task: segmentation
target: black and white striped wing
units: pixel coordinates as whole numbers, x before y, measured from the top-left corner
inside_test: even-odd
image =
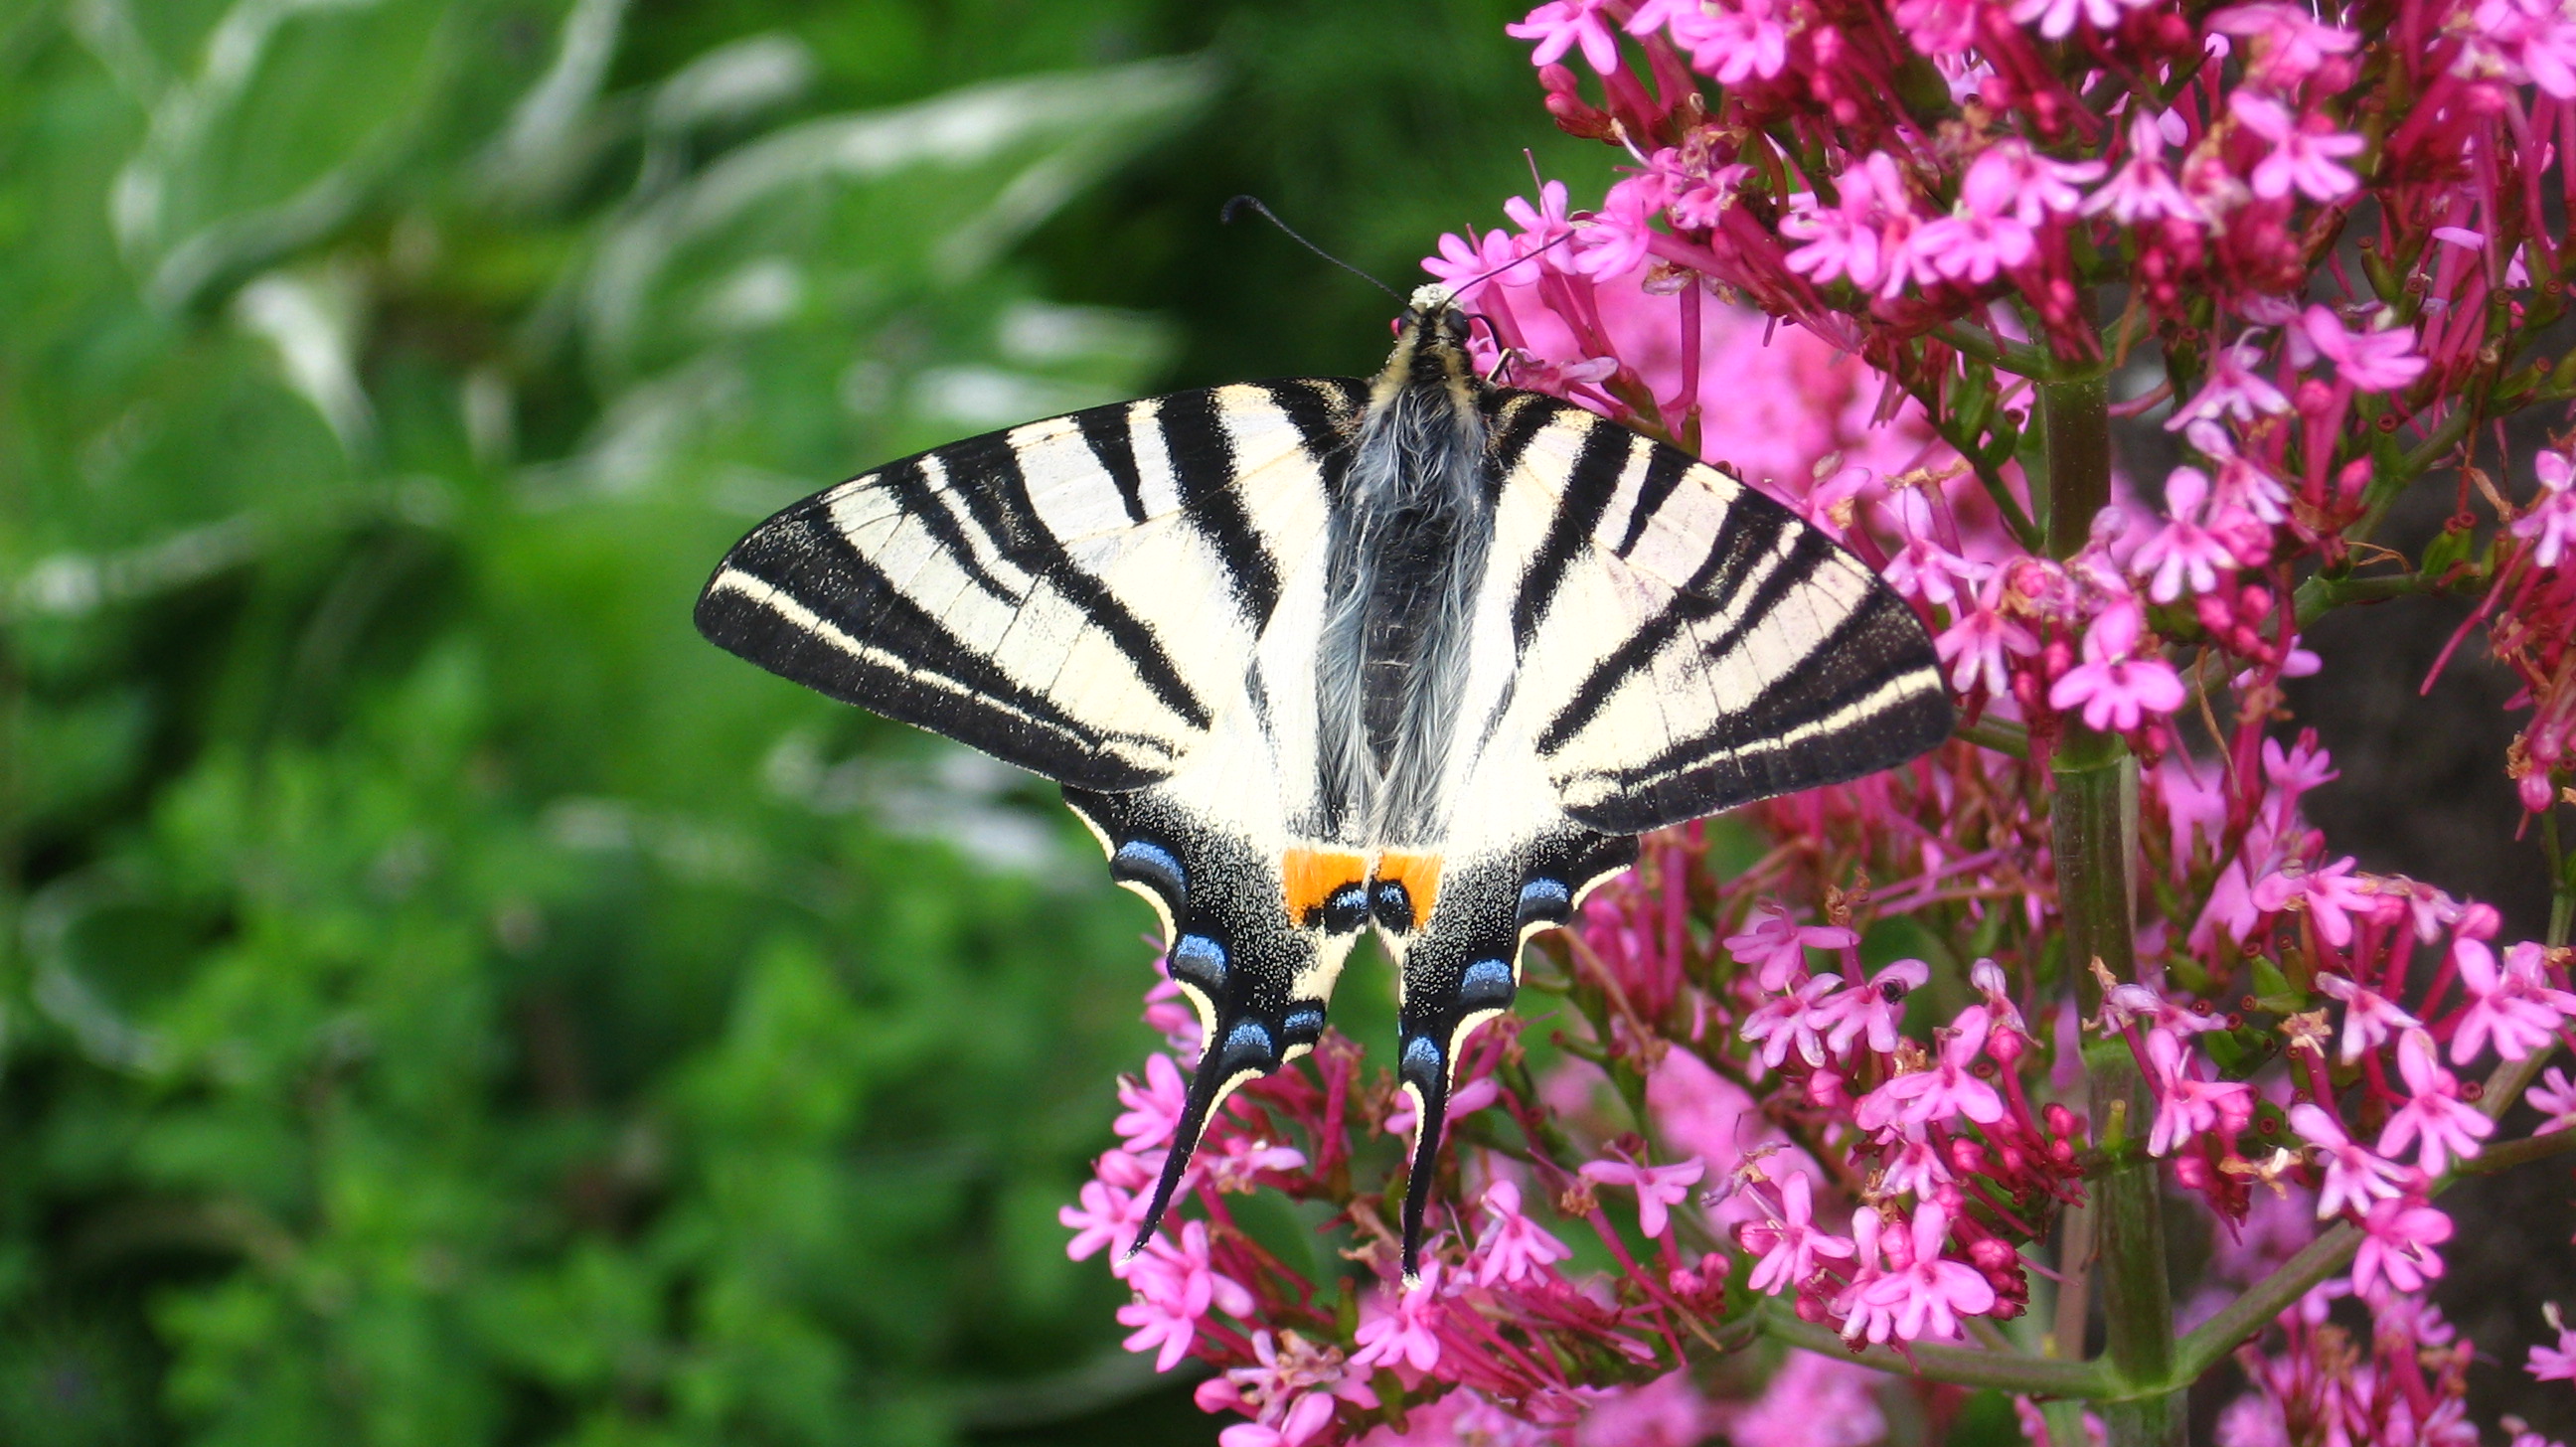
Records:
[[[1510,397],[1497,420],[1496,447],[1505,475],[1497,516],[1496,555],[1525,558],[1511,623],[1519,670],[1512,707],[1566,815],[1606,834],[1634,834],[1771,796],[1859,777],[1911,759],[1948,736],[1953,717],[1929,637],[1910,607],[1866,565],[1775,501],[1678,451],[1554,399],[1525,393]]]
[[[1288,578],[1324,539],[1344,442],[1365,401],[1363,383],[1313,379],[1230,386],[1096,408],[937,448],[847,482],[788,508],[745,537],[721,562],[695,608],[696,625],[712,641],[762,667],[879,714],[935,731],[1037,773],[1086,790],[1129,791],[1171,776],[1212,736]]]

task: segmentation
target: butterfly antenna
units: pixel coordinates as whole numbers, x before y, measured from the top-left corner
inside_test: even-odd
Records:
[[[1570,229],[1565,233],[1550,241],[1507,263],[1455,285],[1452,289],[1453,295],[1463,295],[1470,289],[1502,273],[1544,254],[1549,251],[1572,240],[1577,233]]]
[[[1366,280],[1402,304],[1406,299],[1393,288],[1373,275],[1330,253],[1305,237],[1278,217],[1265,203],[1250,195],[1238,195],[1229,200],[1221,210],[1220,221],[1230,225],[1241,212],[1247,209],[1258,213],[1293,240],[1324,260]]]

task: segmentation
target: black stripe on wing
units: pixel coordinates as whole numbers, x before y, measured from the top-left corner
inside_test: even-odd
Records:
[[[1633,766],[1598,772],[1585,785],[1614,791],[1595,804],[1568,806],[1569,815],[1594,828],[1642,831],[1768,797],[1855,779],[1904,762],[1943,742],[1953,729],[1953,711],[1921,624],[1910,608],[1885,585],[1874,585],[1862,603],[1811,649],[1797,667],[1771,680],[1747,707],[1718,716],[1707,730],[1677,741]]]
[[[1561,484],[1559,501],[1538,552],[1528,561],[1514,607],[1513,622],[1516,647],[1526,651],[1570,569],[1595,546],[1594,535],[1615,495],[1619,479],[1637,447],[1648,445],[1643,437],[1594,417],[1586,432],[1571,471]]]
[[[754,532],[729,553],[696,606],[694,621],[703,635],[732,653],[834,698],[941,733],[1049,777],[1103,790],[1136,789],[1170,772],[1160,740],[1134,735],[1109,735],[1062,710],[1041,692],[1025,687],[910,599],[852,547],[819,497],[799,505]]]
[[[1598,662],[1570,700],[1547,722],[1536,743],[1541,755],[1553,755],[1598,714],[1618,688],[1645,669],[1692,624],[1724,616],[1756,563],[1777,548],[1778,530],[1753,521],[1734,526],[1739,510],[1730,509],[1728,527],[1722,529],[1704,562],[1648,623]],[[1798,540],[1798,551],[1768,578],[1765,585],[1789,572],[1821,536],[1810,530]],[[1633,521],[1628,533],[1631,548],[1642,527]],[[1758,595],[1747,614],[1768,610]]]
[[[1018,456],[1006,434],[992,434],[951,445],[937,453],[951,480],[950,496],[960,497],[997,552],[1027,574],[1042,579],[1079,608],[1094,626],[1104,631],[1135,670],[1139,682],[1192,728],[1205,729],[1214,720],[1211,706],[1190,689],[1152,629],[1092,575],[1073,560],[1033,506]],[[1234,479],[1230,470],[1220,479],[1204,479],[1212,491],[1230,493]]]
[[[1141,478],[1132,443],[1133,403],[1091,409],[1072,415],[1072,421],[1094,457],[1116,487],[1129,522],[1139,524],[1147,521]]]
[[[1535,646],[1598,654],[1587,669],[1546,672],[1573,685],[1549,701],[1532,738],[1573,819],[1602,832],[1632,835],[1757,799],[1859,777],[1912,758],[1946,738],[1953,720],[1929,636],[1904,601],[1824,533],[1775,501],[1729,480],[1692,480],[1696,460],[1568,404],[1518,393],[1499,415],[1495,466],[1509,472],[1498,444],[1516,437],[1522,450],[1543,426],[1571,421],[1581,432],[1571,457],[1551,452],[1564,477],[1546,479],[1557,500],[1514,605],[1515,643],[1526,661]],[[1591,598],[1664,595],[1641,616],[1599,618],[1609,636],[1590,636],[1576,619],[1551,625],[1550,612],[1575,572],[1586,567],[1625,575]],[[1655,688],[1670,734],[1603,717],[1626,689]],[[1717,690],[1735,691],[1747,651],[1771,653],[1780,671],[1722,704]],[[1706,532],[1705,549],[1686,578],[1674,579],[1673,540]],[[1637,448],[1651,449],[1624,515],[1612,512]],[[1653,579],[1630,565],[1653,531],[1663,558]],[[1781,629],[1811,615],[1818,634],[1781,647]]]
[[[1278,573],[1235,487],[1238,474],[1231,438],[1222,422],[1217,392],[1203,392],[1166,398],[1157,410],[1165,451],[1172,467],[1185,515],[1222,561],[1238,604],[1248,617],[1265,620],[1274,612],[1281,584]]]

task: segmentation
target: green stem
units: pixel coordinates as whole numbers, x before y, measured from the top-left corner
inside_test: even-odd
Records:
[[[2095,515],[2110,502],[2109,400],[2107,375],[2097,374],[2072,380],[2043,382],[2038,385],[2040,418],[2049,473],[2045,525],[2048,553],[2056,558],[2068,558],[2086,546]]]
[[[2104,1312],[2107,1368],[2118,1383],[2104,1412],[2110,1447],[2181,1447],[2186,1421],[2184,1397],[2174,1389],[2174,1339],[2157,1164],[2142,1148],[2154,1101],[2126,1043],[2108,1040],[2086,1047],[2085,1064],[2093,1126],[2106,1162],[2089,1187],[2094,1280]],[[2136,762],[2118,735],[2098,733],[2070,719],[2053,759],[2052,840],[2068,971],[2088,1014],[2099,1008],[2096,963],[2114,980],[2136,980],[2132,871],[2137,851]],[[2039,385],[2048,474],[2046,532],[2052,555],[2069,557],[2089,543],[2092,520],[2110,498],[2108,378],[2096,375]]]
[[[2017,758],[2028,757],[2028,732],[2022,724],[2008,720],[1988,718],[1972,724],[1961,724],[1953,732],[1957,738]]]
[[[2069,1362],[2011,1352],[1913,1344],[1902,1355],[1879,1346],[1855,1352],[1831,1329],[1801,1320],[1774,1299],[1759,1308],[1763,1334],[1798,1347],[1898,1375],[1928,1381],[2049,1396],[2091,1399],[2107,1395],[2117,1387],[2097,1363]]]

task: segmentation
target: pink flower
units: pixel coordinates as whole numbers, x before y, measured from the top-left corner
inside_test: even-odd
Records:
[[[1831,1355],[1792,1349],[1765,1385],[1760,1398],[1729,1413],[1723,1440],[1733,1447],[1865,1447],[1886,1440],[1889,1425],[1874,1393],[1883,1377],[1867,1368]]]
[[[1308,1163],[1303,1153],[1293,1148],[1274,1144],[1265,1139],[1247,1135],[1232,1135],[1215,1144],[1214,1151],[1205,1151],[1197,1160],[1204,1162],[1211,1184],[1220,1192],[1246,1193],[1256,1189],[1258,1176],[1265,1172],[1296,1171]]]
[[[2263,741],[2261,757],[2264,774],[2275,792],[2269,797],[2270,816],[2276,828],[2286,832],[2292,828],[2299,799],[2303,794],[2341,777],[2331,766],[2331,755],[2317,744],[2312,731],[2304,732],[2286,752],[2277,739],[2267,738]]]
[[[1480,1201],[1489,1221],[1466,1267],[1480,1286],[1545,1278],[1554,1263],[1571,1257],[1571,1248],[1522,1213],[1518,1185],[1506,1179],[1489,1185]]]
[[[2141,9],[2153,0],[2015,0],[2009,14],[2016,23],[2036,24],[2041,35],[2051,40],[2063,39],[2080,22],[2096,30],[2110,31],[2119,28],[2123,9]]]
[[[1900,1125],[1895,1128],[1895,1155],[1883,1159],[1881,1185],[1892,1196],[1910,1193],[1928,1200],[1941,1186],[1956,1178],[1944,1155],[1929,1139],[1924,1127],[1917,1125]]]
[[[2414,351],[2414,332],[2401,324],[2382,330],[2349,332],[2334,311],[2322,305],[2311,305],[2302,317],[2299,330],[2292,333],[2294,361],[2298,360],[2302,340],[2335,364],[2342,379],[2360,390],[2377,392],[2398,389],[2416,380],[2429,364]]]
[[[1605,281],[1634,271],[1646,261],[1658,232],[1652,223],[1670,199],[1665,178],[1661,175],[1650,173],[1631,176],[1613,185],[1589,225],[1581,229],[1573,246],[1579,251],[1571,265],[1598,281]]]
[[[2149,1034],[2146,1047],[2160,1100],[2148,1150],[2153,1157],[2167,1156],[2198,1134],[2213,1131],[2231,1139],[2251,1122],[2255,1102],[2252,1088],[2244,1083],[2195,1079],[2180,1039],[2170,1032],[2159,1029]]]
[[[2322,971],[2314,978],[2318,990],[2347,1004],[2340,1056],[2342,1063],[2349,1065],[2357,1061],[2364,1052],[2378,1048],[2389,1036],[2400,1031],[2421,1031],[2421,1022],[2377,992],[2346,977]],[[2261,886],[2257,886],[2257,903],[2264,903]],[[2349,925],[2344,928],[2345,941],[2349,939]]]
[[[1551,0],[1531,11],[1524,20],[1504,27],[1508,37],[1538,41],[1530,62],[1537,67],[1558,61],[1568,50],[1578,47],[1594,70],[1605,75],[1621,67],[1616,38],[1601,0]]]
[[[1136,1298],[1117,1312],[1118,1322],[1138,1329],[1121,1343],[1130,1352],[1158,1351],[1156,1371],[1169,1371],[1187,1355],[1195,1339],[1197,1323],[1213,1309],[1242,1320],[1251,1318],[1255,1310],[1255,1299],[1239,1282],[1212,1270],[1206,1223],[1192,1220],[1184,1225],[1177,1245],[1160,1237],[1147,1242],[1144,1253],[1133,1262],[1127,1278]]]
[[[1859,163],[1846,167],[1837,179],[1838,198],[1832,209],[1821,209],[1812,195],[1799,192],[1780,221],[1781,235],[1807,243],[1786,256],[1788,269],[1822,283],[1846,276],[1855,287],[1891,298],[1901,292],[1914,267],[1908,241],[1917,224],[1908,187],[1895,160],[1883,152],[1873,152]]]
[[[1778,76],[1787,66],[1790,29],[1767,0],[1739,0],[1723,5],[1690,4],[1670,6],[1670,32],[1675,43],[1691,53],[1693,68],[1727,86],[1738,86],[1753,78],[1769,79]]]
[[[1474,1113],[1490,1106],[1499,1098],[1499,1086],[1491,1076],[1483,1076],[1457,1088],[1452,1095],[1446,1109],[1446,1118],[1452,1126]],[[1417,1124],[1412,1095],[1405,1093],[1397,1097],[1385,1120],[1384,1128],[1390,1135],[1409,1136]]]
[[[1812,1183],[1806,1172],[1791,1170],[1780,1183],[1785,1218],[1747,1224],[1739,1229],[1739,1240],[1744,1249],[1761,1254],[1747,1282],[1754,1291],[1773,1294],[1802,1285],[1817,1274],[1816,1258],[1850,1259],[1856,1249],[1850,1240],[1816,1229],[1811,1218]]]
[[[2445,1213],[2411,1197],[2383,1200],[2372,1208],[2363,1222],[2364,1237],[2353,1259],[2351,1277],[2356,1294],[2368,1296],[2383,1278],[2391,1291],[2406,1293],[2418,1292],[2443,1273],[2443,1263],[2432,1248],[2451,1237],[2454,1225]]]
[[[1760,1059],[1771,1069],[1779,1068],[1793,1046],[1810,1067],[1825,1064],[1826,1055],[1822,1032],[1833,1020],[1820,1005],[1841,988],[1841,976],[1829,973],[1806,980],[1793,993],[1766,1001],[1745,1017],[1739,1032],[1747,1042],[1760,1042]]]
[[[1597,1160],[1584,1164],[1578,1173],[1585,1179],[1599,1184],[1632,1186],[1637,1193],[1641,1229],[1648,1238],[1662,1237],[1668,1227],[1668,1208],[1689,1198],[1690,1188],[1702,1178],[1705,1168],[1702,1161],[1696,1157],[1671,1166],[1649,1166],[1622,1159]]]
[[[2184,430],[2192,446],[2219,464],[2215,493],[2222,506],[2243,508],[2265,524],[2278,524],[2286,519],[2289,499],[2285,486],[2256,463],[2238,453],[2229,434],[2215,422],[2204,419],[2188,423]]]
[[[2208,219],[2198,204],[2182,191],[2162,159],[2164,146],[2153,115],[2141,107],[2129,118],[2130,155],[2119,171],[2082,203],[2081,212],[2088,217],[2108,211],[2119,223],[2133,227],[2167,218],[2202,226]]]
[[[2496,68],[2509,82],[2534,84],[2545,93],[2560,100],[2576,99],[2576,21],[2557,0],[2481,0],[2472,13],[2475,41],[2463,54],[2464,66],[2481,61]]]
[[[2563,1016],[2576,1012],[2576,998],[2549,986],[2537,967],[2542,951],[2525,942],[2507,956],[2526,951],[2531,968],[2498,969],[2492,952],[2483,941],[2463,935],[2453,943],[2451,958],[2470,1001],[2457,1019],[2450,1047],[2454,1063],[2464,1065],[2477,1056],[2491,1038],[2500,1057],[2515,1061],[2551,1047]]]
[[[2287,1116],[2293,1130],[2325,1153],[2324,1179],[2316,1216],[2322,1220],[2338,1215],[2347,1205],[2365,1211],[2373,1200],[2393,1198],[2401,1194],[2396,1183],[2403,1175],[2403,1169],[2348,1138],[2337,1119],[2312,1103],[2293,1104]]]
[[[2064,162],[2042,155],[2018,138],[2004,137],[1989,145],[1972,163],[1964,187],[1979,187],[1978,171],[1985,171],[1983,208],[2000,200],[2022,224],[2035,228],[2080,213],[2084,198],[2080,186],[2099,180],[2107,169],[2102,161]]]
[[[2248,90],[2238,90],[2228,98],[2232,114],[2250,130],[2274,146],[2256,167],[2249,181],[2256,196],[2277,200],[2295,190],[2320,203],[2336,201],[2357,191],[2360,183],[2340,158],[2359,154],[2367,145],[2360,136],[2335,131],[2321,116],[2295,117],[2279,103]]]
[[[2397,1050],[2398,1068],[2411,1094],[2406,1103],[2390,1115],[2376,1146],[2380,1154],[2393,1158],[2410,1144],[2421,1141],[2420,1167],[2430,1175],[2443,1175],[2454,1157],[2465,1159],[2479,1155],[2479,1142],[2494,1132],[2494,1121],[2461,1098],[2458,1080],[2439,1066],[2435,1046],[2428,1034],[2416,1028],[2401,1035]]]
[[[1837,1056],[1846,1054],[1854,1038],[1865,1035],[1870,1050],[1882,1054],[1892,1054],[1897,1048],[1907,993],[1929,982],[1929,966],[1917,959],[1899,959],[1886,965],[1862,987],[1857,987],[1830,1001],[1823,1012],[1830,1023],[1829,1050]]]
[[[2252,898],[2257,907],[2270,913],[2292,908],[2308,912],[2326,941],[2340,949],[2352,940],[2351,915],[2369,916],[2376,907],[2376,896],[2351,875],[2355,861],[2347,857],[2321,869],[2311,869],[2292,861],[2255,883]],[[2347,998],[2321,977],[2320,986],[2340,998]],[[2356,1056],[2347,1053],[2347,1063]]]
[[[2535,1346],[2530,1349],[2526,1370],[2537,1380],[2576,1380],[2576,1330],[2565,1325],[2554,1301],[2546,1307],[2546,1318],[2557,1333],[2556,1347]]]
[[[2284,415],[2292,410],[2289,400],[2278,388],[2252,371],[2261,361],[2261,349],[2249,341],[2241,341],[2212,349],[2209,359],[2209,370],[2200,391],[2164,424],[2167,431],[2181,431],[2199,421],[2214,421],[2229,416],[2250,424],[2260,415]]]
[[[1799,926],[1784,905],[1767,898],[1756,906],[1756,918],[1742,931],[1723,940],[1724,947],[1738,961],[1756,968],[1758,985],[1766,992],[1780,991],[1805,970],[1807,948],[1842,949],[1858,944],[1858,936],[1847,928],[1836,926]]]
[[[1349,1366],[1365,1375],[1369,1368],[1405,1363],[1418,1372],[1428,1372],[1438,1364],[1442,1346],[1436,1329],[1444,1310],[1441,1289],[1442,1263],[1426,1260],[1416,1283],[1400,1289],[1389,1304],[1390,1293],[1382,1287],[1365,1305],[1355,1336],[1356,1350],[1349,1356]]]
[[[1985,1275],[1970,1265],[1942,1258],[1950,1215],[1937,1200],[1918,1205],[1910,1226],[1911,1259],[1872,1282],[1863,1294],[1865,1301],[1884,1315],[1874,1322],[1869,1341],[1885,1340],[1873,1328],[1887,1324],[1897,1339],[1909,1341],[1929,1336],[1947,1339],[1959,1334],[1959,1317],[1990,1311],[1997,1298]]]
[[[1502,208],[1508,220],[1521,231],[1518,241],[1519,250],[1536,264],[1564,273],[1575,269],[1567,248],[1556,243],[1576,229],[1569,215],[1567,186],[1562,182],[1550,181],[1541,185],[1536,207],[1518,195],[1505,200]],[[1526,265],[1504,279],[1506,285],[1521,286],[1533,284],[1540,278],[1534,266]]]
[[[1854,1118],[1863,1129],[1880,1132],[1892,1123],[1924,1125],[1962,1117],[1986,1125],[2004,1118],[2005,1106],[1994,1088],[1971,1073],[1990,1029],[1986,1009],[1982,1005],[1965,1008],[1942,1037],[1934,1062],[1927,1069],[1897,1075],[1862,1100]]]
[[[1128,1151],[1140,1153],[1169,1144],[1186,1102],[1186,1084],[1173,1058],[1159,1053],[1147,1057],[1144,1081],[1141,1085],[1122,1076],[1117,1098],[1128,1108],[1111,1123]]]
[[[1524,258],[1521,244],[1508,233],[1493,229],[1476,238],[1472,243],[1453,234],[1444,234],[1438,239],[1439,256],[1424,261],[1424,270],[1450,288],[1462,305],[1469,302],[1491,280],[1510,286],[1533,285],[1539,278],[1539,263]]]
[[[2187,696],[2177,673],[2161,659],[2130,656],[2141,642],[2143,620],[2136,604],[2123,602],[2106,609],[2086,633],[2082,647],[2083,661],[2058,679],[2050,690],[2049,705],[2062,711],[2080,706],[2086,725],[2098,731],[2127,732],[2136,729],[2148,714],[2170,714],[2181,707]]]
[[[2535,1135],[2549,1134],[2576,1127],[2576,1084],[2559,1068],[2554,1066],[2546,1071],[2541,1081],[2529,1090],[2524,1099],[2548,1117],[2535,1131]]]
[[[1291,1398],[1275,1423],[1265,1421],[1237,1423],[1227,1427],[1217,1435],[1220,1447],[1302,1447],[1321,1433],[1332,1421],[1336,1408],[1335,1398],[1325,1393],[1307,1393]]]
[[[2129,561],[2133,572],[2152,575],[2148,595],[2158,603],[2171,603],[2185,591],[2204,594],[2215,588],[2221,571],[2233,572],[2237,560],[2228,545],[2203,520],[2203,507],[2209,496],[2208,477],[2197,468],[2181,467],[2170,472],[2166,487],[2166,502],[2172,520],[2141,545]]]
[[[1907,488],[1895,491],[1889,500],[1888,513],[1906,542],[1881,571],[1883,576],[1900,592],[1942,607],[1952,607],[1959,595],[1958,584],[1972,585],[1996,572],[1992,565],[1972,562],[1946,547],[1935,535],[1933,512],[1921,489]]]
[[[1186,1057],[1195,1056],[1200,1050],[1202,1028],[1196,1012],[1185,1000],[1177,983],[1166,977],[1157,980],[1145,995],[1144,1023],[1162,1033],[1168,1046],[1175,1054]]]
[[[2533,541],[2533,561],[2542,568],[2555,568],[2563,555],[2576,554],[2576,459],[2565,453],[2543,452],[2535,458],[2535,469],[2543,490],[2531,506],[2509,525],[2513,536]]]
[[[1121,1252],[1135,1240],[1148,1199],[1094,1179],[1081,1187],[1077,1204],[1059,1208],[1059,1221],[1077,1233],[1066,1249],[1070,1259],[1080,1261],[1112,1247]]]
[[[2306,11],[2282,3],[2259,3],[2228,8],[2211,15],[2206,22],[2213,31],[2250,40],[2256,57],[2248,72],[2249,80],[2284,94],[2316,73],[2331,57],[2350,53],[2360,44],[2360,36],[2313,19]]]
[[[1954,281],[1980,285],[1992,280],[2000,271],[2025,265],[2037,251],[2033,227],[2015,212],[2022,185],[2015,166],[2002,147],[1983,152],[1969,169],[1953,213],[1927,222],[1913,235],[1913,250],[1933,272]]]
[[[1980,686],[1997,698],[2010,695],[2008,654],[2028,657],[2040,652],[2040,642],[2030,631],[2000,611],[2003,582],[1999,575],[1989,578],[1970,605],[1956,610],[1955,620],[1933,640],[1938,658],[1951,666],[1950,685],[1962,694]]]

